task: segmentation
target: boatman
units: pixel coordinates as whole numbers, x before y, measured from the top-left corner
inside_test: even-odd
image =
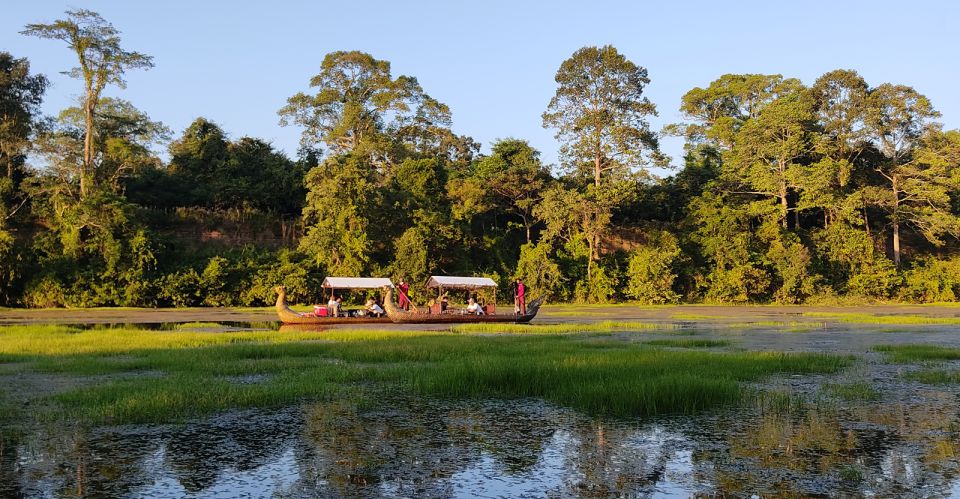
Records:
[[[525,292],[525,287],[521,280],[518,278],[515,283],[515,310],[518,315],[526,315]]]
[[[404,310],[409,310],[410,306],[410,301],[408,295],[409,286],[402,277],[397,287],[399,294],[399,307]]]

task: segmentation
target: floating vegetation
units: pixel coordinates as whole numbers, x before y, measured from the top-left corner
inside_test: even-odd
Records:
[[[881,394],[871,384],[864,382],[854,382],[852,383],[830,383],[823,386],[824,391],[836,397],[846,401],[867,401],[878,400]]]
[[[873,347],[874,351],[881,352],[885,354],[890,361],[901,363],[931,361],[956,360],[960,359],[960,348],[954,348],[935,345],[908,344],[904,345],[878,345]]]
[[[667,339],[661,339],[646,341],[645,344],[650,345],[681,348],[708,348],[729,346],[733,343],[728,340],[723,340],[683,338],[671,338]]]
[[[910,372],[903,375],[904,378],[926,384],[936,385],[949,384],[960,384],[960,371],[955,370],[935,369],[925,369],[918,371]]]
[[[960,325],[960,317],[936,317],[917,315],[907,315],[903,314],[889,315],[885,315],[862,313],[807,312],[802,316],[809,317],[827,318],[839,322],[845,323],[868,324],[922,325]]]
[[[129,330],[86,330],[56,326],[0,327],[0,353],[5,360],[25,363],[18,375],[48,380],[69,379],[75,384],[31,396],[55,402],[41,405],[51,412],[34,417],[70,417],[89,422],[126,423],[174,421],[232,408],[283,406],[306,400],[350,399],[370,393],[407,392],[434,397],[507,399],[533,397],[593,414],[644,416],[671,413],[690,413],[742,400],[747,392],[742,383],[778,373],[834,373],[850,363],[850,357],[808,353],[748,352],[714,352],[657,348],[639,343],[607,340],[593,335],[452,335],[447,332],[362,330],[307,333],[263,331],[219,333]],[[234,383],[229,380],[247,377],[259,379],[258,383]]]

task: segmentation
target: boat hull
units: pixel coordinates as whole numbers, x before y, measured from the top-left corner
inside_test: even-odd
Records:
[[[317,325],[360,324],[383,323],[391,323],[391,321],[387,316],[379,317],[318,317],[311,314],[303,314],[290,309],[286,301],[285,292],[282,287],[277,287],[278,298],[276,304],[276,309],[278,317],[283,324],[296,325]]]
[[[508,315],[502,314],[480,315],[451,313],[447,314],[433,314],[419,310],[411,312],[399,308],[393,302],[392,290],[387,289],[384,304],[387,316],[393,323],[404,324],[466,323],[528,323],[534,319],[543,301],[542,297],[532,301],[527,307],[528,313],[524,315]]]

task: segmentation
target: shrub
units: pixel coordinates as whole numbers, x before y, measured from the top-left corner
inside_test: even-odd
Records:
[[[676,303],[680,297],[672,288],[677,276],[673,268],[681,253],[676,237],[665,231],[656,231],[652,236],[650,242],[635,249],[631,254],[628,266],[626,295],[646,304],[655,304]]]

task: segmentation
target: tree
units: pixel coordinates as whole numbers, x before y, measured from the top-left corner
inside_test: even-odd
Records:
[[[912,201],[923,203],[926,197],[922,191],[924,187],[937,181],[925,177],[923,168],[917,169],[916,164],[908,166],[914,149],[925,134],[931,133],[936,126],[931,120],[940,116],[927,98],[910,87],[902,85],[882,84],[869,92],[865,119],[867,134],[885,159],[875,166],[875,171],[887,181],[887,193],[869,187],[864,193],[870,203],[883,209],[889,214],[892,231],[893,262],[899,269],[901,258],[900,235],[901,225],[905,222],[919,223],[908,207]],[[929,237],[936,230],[924,232]]]
[[[944,234],[960,238],[960,218],[951,212],[951,196],[960,191],[960,131],[942,132],[938,130],[927,130],[923,137],[917,142],[909,160],[897,166],[886,165],[879,173],[891,183],[886,187],[864,187],[865,196],[871,203],[884,209],[889,215],[893,229],[894,265],[900,266],[900,230],[902,226],[913,228],[932,244],[942,246]]]
[[[329,275],[362,275],[368,264],[371,246],[368,234],[371,204],[374,200],[375,184],[371,181],[372,169],[352,154],[327,159],[325,163],[309,171],[304,182],[308,189],[306,204],[303,210],[303,220],[308,232],[299,244],[301,251],[313,256],[316,262],[326,268]]]
[[[859,164],[863,163],[862,154],[868,145],[866,140],[865,117],[868,84],[853,70],[833,70],[819,77],[810,89],[820,133],[815,146],[816,153],[820,155],[820,160],[811,165],[803,181],[798,209],[820,207],[824,212],[824,225],[837,221],[842,214],[851,194],[851,179]]]
[[[100,102],[102,92],[106,86],[112,84],[122,88],[126,86],[123,76],[127,70],[153,67],[152,57],[136,52],[121,49],[119,31],[97,13],[89,10],[66,10],[67,18],[48,24],[29,24],[21,34],[64,41],[77,54],[79,66],[63,74],[84,80],[85,92],[83,98],[83,106],[85,127],[82,168],[79,177],[81,196],[86,196],[95,183],[96,157],[96,138],[98,134],[95,124],[95,115]]]
[[[18,59],[6,52],[0,52],[0,167],[12,183],[17,184],[16,178],[25,160],[27,150],[30,145],[30,139],[36,130],[41,113],[40,106],[48,81],[44,75],[31,75],[29,63],[25,58]]]
[[[371,163],[382,169],[394,163],[395,159],[392,149],[395,142],[421,143],[439,147],[443,130],[448,130],[451,118],[449,108],[426,94],[415,78],[407,76],[392,77],[389,62],[375,59],[369,54],[358,51],[338,51],[325,55],[319,73],[310,80],[310,86],[318,89],[315,95],[298,93],[288,99],[287,105],[279,110],[281,126],[296,124],[304,127],[301,142],[304,146],[311,146],[321,142],[326,143],[333,155],[355,152],[366,156]]]
[[[729,153],[730,160],[724,170],[724,176],[751,189],[750,193],[776,198],[779,202],[781,223],[785,229],[788,225],[789,199],[798,179],[804,175],[802,160],[808,157],[814,144],[812,102],[807,92],[799,90],[780,97],[770,103],[755,117],[746,121],[735,135],[735,142]]]
[[[37,130],[43,94],[48,83],[44,75],[31,75],[28,60],[17,59],[7,52],[0,52],[0,168],[5,173],[0,179],[0,290],[0,299],[4,303],[9,303],[14,299],[8,292],[17,273],[16,265],[8,259],[14,244],[14,236],[7,230],[8,222],[29,199],[21,193],[21,184],[26,176],[24,169],[27,151],[31,144],[31,139]]]
[[[99,165],[93,172],[92,178],[95,185],[117,192],[121,190],[123,181],[139,173],[146,168],[158,168],[162,161],[153,153],[153,148],[169,140],[171,132],[163,123],[151,120],[149,116],[126,100],[106,97],[101,99],[94,117],[94,127],[97,131],[96,155],[99,159]],[[58,117],[59,133],[66,134],[77,138],[84,136],[85,119],[85,111],[77,106],[62,110]]]
[[[793,92],[803,87],[800,81],[792,78],[784,79],[782,75],[743,74],[726,74],[711,83],[706,89],[697,87],[687,92],[682,98],[680,110],[689,119],[694,120],[693,124],[670,127],[683,133],[691,144],[709,143],[721,151],[730,149],[735,142],[736,134],[747,121],[758,116],[765,107],[781,95]]]
[[[562,63],[555,77],[558,87],[542,118],[544,127],[557,129],[556,138],[563,143],[559,153],[569,169],[576,171],[591,171],[595,186],[600,187],[602,173],[613,170],[645,167],[650,161],[663,162],[656,135],[650,129],[647,116],[656,116],[656,106],[641,94],[649,81],[646,69],[628,60],[610,45],[602,47],[585,47],[578,50],[568,59]]]
[[[521,219],[525,233],[526,243],[531,243],[531,230],[536,222],[532,212],[543,196],[543,191],[549,184],[552,178],[547,167],[543,165],[539,158],[540,152],[530,146],[527,141],[516,139],[502,139],[494,143],[491,148],[491,154],[477,161],[474,174],[481,185],[487,189],[496,205],[504,211],[515,214]]]

